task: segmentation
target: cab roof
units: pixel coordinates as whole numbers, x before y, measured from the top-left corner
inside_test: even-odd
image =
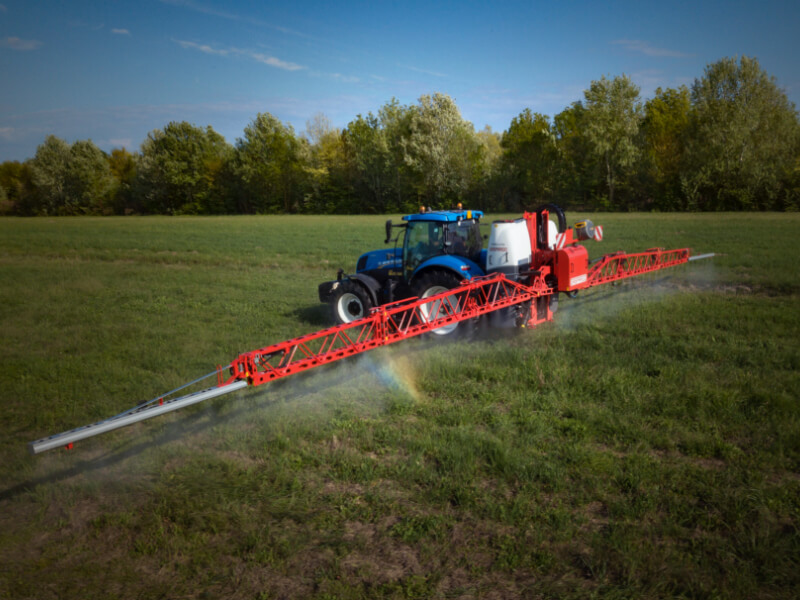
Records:
[[[421,221],[444,222],[455,222],[470,219],[479,219],[484,216],[482,211],[474,210],[462,210],[448,210],[430,211],[417,213],[403,216],[401,220],[408,221]]]

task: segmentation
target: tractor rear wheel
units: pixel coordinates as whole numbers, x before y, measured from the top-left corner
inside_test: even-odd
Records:
[[[421,299],[427,298],[460,286],[460,280],[456,275],[443,271],[432,271],[421,276],[412,286],[413,294]],[[420,312],[426,321],[431,320],[457,310],[457,300],[452,296],[448,301],[451,309],[447,313],[438,300],[420,306]],[[434,329],[432,333],[439,336],[451,335],[460,326],[457,322]]]
[[[331,305],[334,321],[339,324],[346,324],[362,318],[368,315],[369,311],[373,306],[370,296],[363,287],[358,284],[351,281],[341,281],[334,293],[331,300]]]

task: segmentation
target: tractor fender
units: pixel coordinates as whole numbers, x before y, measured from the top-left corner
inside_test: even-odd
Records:
[[[347,276],[351,281],[358,282],[368,293],[373,303],[373,307],[379,305],[378,296],[381,286],[379,282],[374,278],[368,275],[359,273]]]
[[[432,258],[421,264],[414,272],[410,280],[410,283],[416,280],[423,274],[432,270],[441,270],[453,272],[459,278],[468,280],[473,277],[485,275],[483,269],[476,263],[464,257],[460,257],[451,255],[441,255]],[[467,267],[465,270],[461,267]]]

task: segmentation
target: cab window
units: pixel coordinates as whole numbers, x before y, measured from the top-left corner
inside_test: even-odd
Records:
[[[482,239],[478,223],[473,220],[468,221],[464,220],[457,223],[450,223],[448,228],[447,237],[447,253],[453,255],[466,257],[475,262],[479,262],[480,254],[482,247]]]
[[[432,257],[443,253],[444,244],[443,223],[420,221],[412,221],[407,225],[404,247],[404,263],[406,279],[410,278],[415,269],[422,263]]]

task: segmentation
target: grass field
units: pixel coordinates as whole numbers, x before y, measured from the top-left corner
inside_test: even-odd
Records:
[[[0,599],[22,598],[795,598],[800,596],[800,280],[797,251],[800,221],[798,214],[571,215],[605,225],[605,242],[589,245],[590,253],[686,246],[721,256],[561,301],[555,321],[534,330],[493,332],[469,341],[413,340],[280,382],[232,395],[76,444],[75,450],[28,456],[27,442],[117,413],[230,361],[239,353],[324,327],[329,324],[315,287],[341,267],[352,269],[359,252],[382,246],[384,217],[109,218],[0,220],[0,424]]]

